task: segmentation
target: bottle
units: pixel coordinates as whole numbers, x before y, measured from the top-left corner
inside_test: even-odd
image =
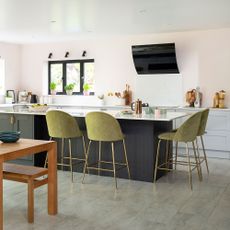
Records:
[[[213,100],[213,106],[214,108],[218,108],[219,106],[219,94],[220,93],[216,92],[214,97]]]
[[[198,107],[197,108],[201,107],[201,96],[200,89],[198,86],[195,91],[195,98],[194,107]]]

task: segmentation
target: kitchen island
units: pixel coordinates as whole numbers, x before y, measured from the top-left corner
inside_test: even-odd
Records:
[[[126,137],[127,151],[131,174],[131,179],[136,180],[147,181],[152,182],[153,178],[153,172],[158,138],[157,137],[159,133],[171,130],[173,127],[173,120],[187,115],[183,112],[168,112],[157,117],[153,114],[147,114],[139,115],[127,113],[118,109],[96,108],[79,108],[67,107],[61,108],[58,105],[56,108],[66,111],[76,118],[80,127],[85,135],[86,137],[85,116],[89,111],[97,111],[102,110],[112,115],[117,119],[121,126],[122,130]],[[22,137],[45,140],[49,139],[45,117],[45,112],[30,112],[24,108],[15,110],[12,106],[11,108],[1,108],[0,113],[0,126],[1,130],[11,129],[20,130],[22,133]],[[110,160],[111,155],[109,145],[105,142],[102,146],[102,157],[106,160]],[[122,160],[122,146],[119,142],[115,144],[115,156],[117,161]],[[41,167],[44,163],[44,153],[36,154],[34,160],[34,164]],[[77,140],[73,142],[73,155],[76,151],[74,149],[78,149],[77,153],[82,152],[82,145]],[[127,174],[126,170],[120,170],[117,174],[118,177],[127,178]],[[82,166],[78,165],[73,168],[76,171],[82,172]],[[90,154],[90,160],[95,161],[97,154]],[[98,149],[97,143],[93,145],[92,151],[97,151]],[[58,148],[60,148],[60,144],[58,140]],[[102,175],[109,175],[107,172]],[[27,133],[23,133],[23,129]],[[162,147],[162,154],[164,150]]]

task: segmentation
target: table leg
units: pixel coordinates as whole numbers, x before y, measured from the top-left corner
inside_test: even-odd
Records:
[[[53,215],[57,214],[58,209],[57,200],[57,146],[55,142],[53,143],[52,144],[52,148],[49,149],[48,154],[48,213],[49,215]]]
[[[3,230],[3,163],[1,160],[0,165],[0,230]]]

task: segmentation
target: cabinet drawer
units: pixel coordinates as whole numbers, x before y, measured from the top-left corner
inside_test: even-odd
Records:
[[[215,131],[230,131],[230,114],[229,112],[211,111],[208,118],[206,130]]]
[[[212,150],[229,151],[230,151],[230,133],[228,132],[212,131],[208,131],[203,137],[206,150],[207,149]]]

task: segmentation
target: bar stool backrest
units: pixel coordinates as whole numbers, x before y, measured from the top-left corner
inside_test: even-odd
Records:
[[[118,122],[114,117],[109,114],[102,112],[91,112],[87,114],[85,118],[87,131],[88,137],[90,140],[97,141],[103,141],[107,142],[123,140],[124,136],[121,130],[120,126]]]
[[[69,114],[65,112],[58,110],[51,110],[46,113],[46,118],[48,129],[49,135],[50,137],[59,138],[68,138],[81,137],[82,135],[82,133],[75,118],[73,117]]]
[[[206,109],[202,111],[200,126],[198,132],[197,136],[201,136],[204,135],[207,122],[209,113],[209,109]]]
[[[174,139],[176,141],[187,142],[191,142],[195,140],[199,129],[201,118],[202,112],[197,112],[188,118],[177,130],[175,134]]]

